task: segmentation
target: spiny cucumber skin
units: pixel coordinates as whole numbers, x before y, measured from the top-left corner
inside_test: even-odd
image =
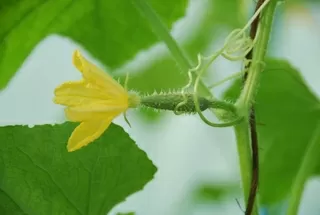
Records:
[[[172,93],[170,94],[157,94],[153,95],[145,96],[141,98],[141,105],[152,108],[165,110],[176,111],[188,114],[188,113],[191,114],[196,113],[196,107],[195,107],[193,94],[185,93],[187,94],[176,93]],[[199,106],[201,111],[203,111],[211,107],[213,102],[203,97],[198,97]],[[185,104],[184,104],[177,108],[177,107],[181,102],[185,102]]]

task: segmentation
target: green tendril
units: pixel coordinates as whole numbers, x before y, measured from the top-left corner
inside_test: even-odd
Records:
[[[188,73],[189,81],[186,86],[183,87],[181,91],[181,93],[183,97],[183,101],[178,104],[177,105],[174,110],[174,112],[176,115],[180,115],[184,113],[182,112],[180,112],[179,109],[180,108],[188,103],[188,99],[186,95],[185,94],[185,90],[186,90],[191,86],[192,86],[193,77],[192,76],[191,70],[190,69]]]
[[[243,60],[247,54],[251,51],[256,43],[256,39],[252,41],[250,37],[246,35],[246,31],[254,20],[260,13],[270,0],[266,0],[259,9],[249,21],[242,29],[236,29],[230,33],[226,39],[223,47],[215,53],[208,57],[204,57],[200,55],[198,57],[198,65],[194,69],[197,73],[197,77],[194,84],[194,93],[193,97],[194,97],[195,108],[198,114],[203,121],[207,124],[214,127],[223,127],[237,124],[243,119],[245,115],[240,116],[237,114],[235,118],[229,122],[221,123],[222,124],[209,121],[203,114],[200,108],[199,102],[197,94],[200,80],[206,70],[220,55],[225,58],[232,61]],[[204,65],[202,65],[203,61],[201,60],[207,60],[208,62]],[[259,28],[257,33],[259,35]],[[249,61],[244,63],[250,63]]]
[[[203,114],[199,105],[199,102],[198,97],[196,93],[197,92],[200,79],[200,77],[199,75],[195,82],[194,88],[194,92],[193,96],[195,108],[199,116],[202,120],[204,122],[210,126],[215,127],[226,127],[235,125],[239,123],[240,123],[243,118],[244,117],[238,116],[237,111],[237,109],[231,104],[229,104],[233,106],[227,106],[229,107],[224,109],[231,112],[233,112],[236,117],[236,118],[230,121],[223,123],[216,123],[208,120]],[[224,103],[227,104],[229,103]]]
[[[207,87],[210,89],[212,89],[226,82],[242,76],[244,73],[244,71],[240,71],[242,72],[238,72],[231,75],[223,79],[222,80],[215,83]]]

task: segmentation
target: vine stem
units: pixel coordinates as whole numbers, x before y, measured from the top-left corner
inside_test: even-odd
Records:
[[[275,9],[277,5],[278,0],[272,0],[266,7],[263,13],[262,19],[260,23],[258,37],[256,45],[254,49],[253,54],[252,62],[250,65],[246,82],[237,102],[239,109],[243,115],[248,117],[251,106],[254,100],[255,96],[257,92],[257,87],[260,80],[260,76],[264,66],[264,60],[269,40],[272,25],[274,16]]]
[[[250,143],[249,128],[248,130],[249,125],[248,121],[244,121],[239,124],[239,125],[235,126],[235,132],[237,144],[237,149],[239,158],[240,168],[240,172],[244,197],[246,204],[249,197],[250,184],[252,171],[251,170],[251,156]],[[256,210],[253,214],[257,214]]]
[[[253,101],[257,92],[257,87],[259,83],[261,73],[263,70],[263,64],[268,44],[275,11],[277,0],[265,1],[261,0],[257,2],[256,11],[264,4],[268,4],[263,12],[262,19],[260,21],[260,15],[255,18],[251,25],[250,37],[254,40],[257,36],[257,42],[252,52],[249,52],[246,58],[252,60],[248,67],[248,73],[245,73],[244,78],[244,86],[237,102],[240,114],[244,115],[246,120],[239,125],[235,127],[240,164],[240,168],[246,204],[246,208],[245,215],[258,214],[257,204],[255,200],[258,183],[259,175],[258,136],[257,135],[255,121],[255,114],[253,106]],[[252,145],[252,149],[250,151],[250,145]],[[259,32],[257,30],[259,25]]]
[[[259,142],[257,133],[256,122],[255,111],[254,104],[252,104],[250,112],[249,122],[248,126],[250,131],[250,137],[249,141],[251,141],[252,162],[251,175],[251,184],[247,200],[246,205],[245,215],[251,215],[251,213],[257,214],[258,209],[256,201],[257,193],[259,182]],[[250,33],[250,38],[254,41],[257,35],[260,18],[260,13],[263,5],[268,4],[269,0],[258,0],[257,5],[256,3],[255,13],[259,12],[257,16],[256,16],[251,24]],[[250,68],[251,64],[253,49],[251,49],[246,56],[246,61],[247,59],[249,63],[245,67],[245,69]],[[243,84],[245,84],[247,77],[247,73],[246,69],[243,77]]]
[[[299,207],[305,184],[308,178],[312,173],[316,167],[317,161],[319,157],[320,145],[320,121],[318,121],[317,126],[313,134],[313,137],[309,145],[302,161],[302,162],[292,186],[291,194],[289,200],[289,204],[288,208],[287,215],[297,215],[298,213]]]

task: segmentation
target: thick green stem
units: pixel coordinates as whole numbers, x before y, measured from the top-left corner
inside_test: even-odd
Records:
[[[193,67],[191,63],[176,42],[165,25],[161,20],[156,13],[145,0],[133,0],[133,1],[135,5],[147,19],[150,23],[153,30],[157,35],[160,39],[164,41],[167,47],[170,51],[172,55],[183,72],[187,72]],[[199,84],[200,92],[202,92],[205,96],[209,96],[212,97],[212,95],[209,88],[208,88],[201,80]],[[196,79],[194,72],[193,75],[193,79]]]
[[[239,125],[235,126],[235,131],[237,144],[238,156],[239,156],[240,170],[241,178],[243,191],[246,205],[249,198],[250,189],[251,185],[251,177],[252,173],[251,164],[252,166],[251,157],[251,150],[250,146],[251,142],[249,132],[249,125],[248,121],[244,121],[239,124]],[[256,204],[254,204],[254,207],[253,214],[258,214]]]
[[[264,60],[268,44],[272,26],[274,15],[275,10],[278,0],[272,0],[266,7],[263,13],[261,21],[259,25],[259,31],[257,37],[257,42],[254,48],[253,56],[252,61],[250,68],[248,72],[248,77],[245,84],[237,103],[239,107],[241,113],[248,117],[249,113],[249,110],[257,92],[257,88],[260,80],[260,76],[264,66]]]
[[[238,155],[239,153],[240,170],[242,182],[242,186],[244,194],[245,199],[247,200],[249,196],[250,185],[251,179],[251,155],[250,142],[250,138],[248,126],[248,122],[247,121],[243,121],[242,123],[236,126],[235,127],[235,131],[237,143]]]
[[[240,167],[246,205],[248,204],[250,192],[252,173],[252,167],[251,142],[249,130],[250,110],[255,97],[260,79],[261,72],[263,71],[264,61],[265,56],[268,44],[276,6],[277,4],[277,0],[271,0],[266,7],[261,16],[261,20],[259,24],[259,30],[256,36],[257,41],[253,51],[253,55],[251,64],[248,72],[248,76],[245,83],[242,91],[237,102],[237,105],[239,109],[239,113],[245,117],[245,121],[235,127]],[[253,214],[258,214],[256,200],[254,202]]]
[[[294,181],[292,187],[291,194],[289,200],[289,205],[287,215],[297,215],[305,184],[308,178],[312,173],[316,167],[317,163],[318,163],[320,148],[320,121],[319,121],[315,130],[313,134],[313,137],[309,145],[302,161],[302,163]]]

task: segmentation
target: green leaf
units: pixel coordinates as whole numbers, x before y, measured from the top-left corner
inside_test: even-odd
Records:
[[[262,203],[273,203],[285,199],[289,194],[292,183],[299,168],[303,157],[310,142],[320,116],[320,104],[319,100],[310,90],[297,70],[292,67],[289,63],[279,60],[268,60],[262,76],[261,83],[258,89],[258,94],[255,103],[260,154],[260,179],[259,189],[260,199]],[[234,100],[239,95],[240,81],[237,81],[226,93],[225,98]],[[316,173],[320,174],[320,167]]]
[[[0,191],[0,214],[3,215],[27,215],[21,209],[6,193],[1,190]]]
[[[26,58],[38,43],[47,36],[53,34],[59,34],[70,38],[79,43],[95,57],[103,63],[111,68],[116,68],[131,58],[140,50],[149,47],[158,40],[150,29],[147,22],[139,13],[133,5],[131,1],[125,0],[120,0],[116,1],[110,0],[105,1],[101,0],[96,1],[86,0],[73,1],[71,0],[59,0],[55,1],[45,0],[26,1],[22,0],[2,0],[0,6],[0,89],[5,87],[8,82],[22,64]],[[159,0],[147,0],[157,12],[166,24],[170,27],[175,20],[184,15],[187,2],[186,0],[169,1],[164,4]]]
[[[24,213],[32,215],[53,214],[83,215],[87,214],[104,215],[108,212],[117,204],[122,201],[129,195],[143,188],[146,183],[152,179],[156,169],[144,152],[139,149],[121,127],[112,124],[104,134],[96,141],[86,147],[69,154],[66,149],[66,141],[75,127],[75,123],[66,123],[58,125],[46,125],[29,128],[25,126],[9,126],[0,128],[0,151],[1,155],[0,164],[0,189],[3,193],[0,204],[2,208],[6,208],[9,204],[13,205],[9,215],[24,214],[14,207],[14,202]]]

